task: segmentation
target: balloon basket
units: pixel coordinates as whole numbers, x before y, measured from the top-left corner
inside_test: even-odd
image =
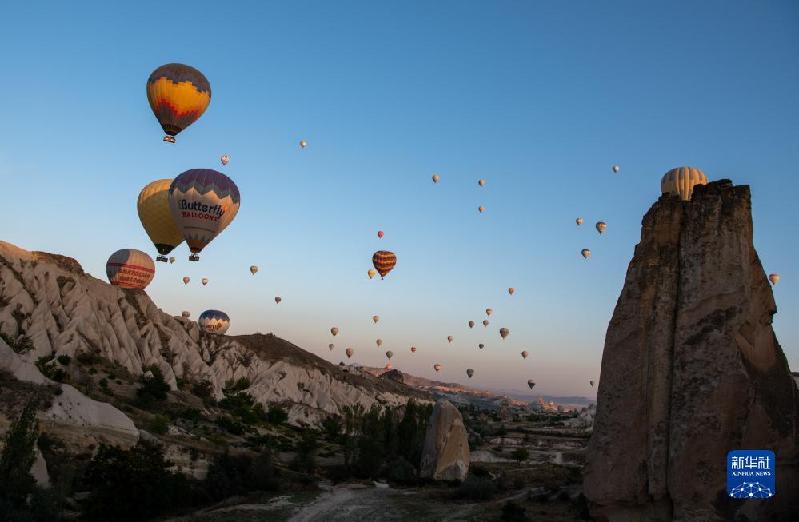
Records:
[[[168,258],[164,256],[159,255],[156,259],[157,261],[162,262],[168,262]]]
[[[197,254],[191,254],[189,257],[189,261],[199,261],[199,255]]]
[[[166,142],[171,143],[175,143],[176,141],[174,137],[169,135],[165,135],[163,138],[163,141]]]

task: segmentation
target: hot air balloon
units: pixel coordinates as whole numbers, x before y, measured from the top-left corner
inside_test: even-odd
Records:
[[[274,299],[275,303],[278,304],[282,301],[282,297],[278,296],[277,295]]]
[[[490,324],[489,320],[486,319],[482,321],[483,326],[486,327]]]
[[[187,285],[190,281],[190,277],[186,276],[185,275],[182,279],[183,283]]]
[[[175,257],[170,257],[169,259],[169,263],[172,264],[175,262]]]
[[[169,190],[169,202],[172,215],[192,253],[188,260],[195,261],[199,260],[199,253],[232,222],[238,212],[240,204],[240,196],[238,188],[230,178],[219,172],[212,169],[192,169],[184,172],[173,180]]]
[[[153,279],[155,272],[155,265],[151,257],[142,251],[134,249],[120,249],[113,253],[106,262],[106,273],[110,283],[115,286],[128,289],[144,289]]]
[[[486,180],[484,179],[479,179],[478,181],[478,185],[481,187],[485,186],[486,182]]]
[[[374,269],[369,269],[368,271],[368,275],[371,280],[376,274],[377,276],[377,271]]]
[[[602,221],[600,221],[595,224],[596,229],[600,235],[603,234],[607,227],[606,223]]]
[[[378,238],[383,238],[384,236],[384,232],[381,230],[380,229],[377,233]]]
[[[481,206],[478,207],[478,209],[479,213],[483,213],[485,211],[485,207],[481,205]]]
[[[522,350],[521,355],[525,360],[529,355],[527,351],[523,351]]]
[[[485,345],[481,343],[481,344],[478,345],[479,349],[483,349],[485,346]]]
[[[432,179],[434,183],[438,183],[440,180],[440,176],[438,174],[434,174],[432,177]]]
[[[536,383],[531,379],[527,381],[528,387],[532,390],[534,387]]]
[[[417,348],[414,346],[413,345],[410,349],[411,352],[414,353],[417,351]]]
[[[377,315],[375,315],[372,317],[373,323],[377,324],[376,323],[380,320],[380,317]]]
[[[165,133],[163,141],[174,143],[176,135],[193,123],[204,113],[210,103],[211,97],[210,84],[205,76],[198,70],[190,66],[176,63],[170,63],[159,67],[152,72],[147,82],[146,88],[148,101],[153,112]]]
[[[184,318],[189,318],[190,316],[190,312],[188,311],[182,311],[181,316]]]
[[[350,359],[354,352],[354,351],[352,348],[347,348],[345,351],[346,356]]]
[[[590,258],[591,256],[591,251],[588,249],[582,249],[581,251],[581,255],[586,259]]]
[[[474,373],[474,370],[470,368],[466,370],[466,373],[469,378],[473,378],[472,377]]]
[[[230,325],[230,319],[225,313],[218,310],[207,310],[201,314],[198,320],[199,325],[205,332],[215,334],[224,334],[228,329]]]
[[[612,170],[614,173],[618,173],[620,170],[620,166],[618,165],[614,165],[612,166]]]
[[[578,217],[577,219],[576,217],[576,222],[577,226],[578,226],[582,225],[584,221],[582,217]]]
[[[174,220],[169,203],[169,190],[172,179],[162,179],[151,182],[142,189],[139,194],[137,204],[138,215],[143,227],[159,254],[156,261],[167,262],[166,254],[170,253],[178,245],[183,242],[183,237]]]
[[[382,346],[383,342],[383,340],[379,338],[377,339],[376,340],[376,344],[378,347]]]
[[[328,344],[330,345],[328,346],[330,351],[331,351],[335,348],[334,344],[330,343],[332,344]]]
[[[441,364],[434,364],[433,366],[434,370],[438,373],[441,370],[442,366]]]
[[[773,284],[771,285],[776,285],[780,280],[780,275],[776,273],[773,273],[768,276],[769,281]]]
[[[454,337],[452,336],[448,336],[447,339],[449,343],[452,343],[454,339]]]
[[[474,327],[475,326],[475,322],[471,320],[469,322],[468,320],[468,325],[470,329]]]
[[[511,296],[515,293],[515,289],[513,287],[509,287],[511,288],[508,288],[508,292]]]
[[[251,265],[249,269],[252,275],[255,275],[258,271],[259,270],[258,266],[254,265]]]
[[[307,141],[303,139],[302,138],[299,142],[299,147],[302,149],[306,148],[308,145]]]
[[[393,366],[390,361],[386,363],[385,368],[386,370],[390,370],[394,367]]]
[[[386,357],[390,360],[393,356],[394,355],[392,351],[391,352],[390,350],[385,353]]]
[[[589,383],[592,388],[594,386],[594,382],[593,380],[589,380]]]
[[[504,340],[509,334],[509,329],[505,328],[500,328],[499,333],[502,339]]]
[[[332,327],[330,330],[331,334],[334,336],[336,336],[339,332],[339,328],[337,327]]]
[[[684,201],[689,201],[692,196],[693,190],[696,185],[706,185],[708,180],[704,173],[697,168],[684,166],[669,170],[661,179],[661,192],[665,194],[668,193],[678,195]]]
[[[223,166],[225,166],[229,163],[230,159],[229,155],[228,154],[224,154],[220,157],[220,161]]]
[[[208,278],[202,278],[201,282],[203,286],[206,286],[208,284],[209,280]]]
[[[381,276],[381,279],[385,277],[395,266],[397,262],[397,258],[395,254],[391,252],[382,250],[374,253],[372,260],[374,267]]]
[[[493,309],[491,308],[487,308],[485,311],[485,312],[487,316],[491,316],[493,312]]]

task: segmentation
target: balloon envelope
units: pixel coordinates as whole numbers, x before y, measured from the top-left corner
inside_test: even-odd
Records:
[[[772,284],[772,285],[776,285],[780,280],[780,275],[776,273],[773,273],[768,276],[769,280]]]
[[[380,229],[377,233],[378,238],[383,238],[384,236],[384,232],[381,230]]]
[[[432,179],[434,183],[438,183],[440,180],[440,176],[438,174],[434,174],[432,177]]]
[[[479,349],[483,349],[485,346],[485,345],[481,343],[481,344],[478,345]]]
[[[470,368],[466,370],[466,373],[469,378],[473,378],[472,377],[474,373],[474,370]]]
[[[353,355],[354,351],[352,348],[347,348],[345,351],[347,357],[349,358]]]
[[[120,249],[112,254],[107,261],[106,266],[106,273],[110,283],[115,286],[128,289],[144,289],[153,279],[155,272],[155,265],[151,257],[142,251],[134,249]]]
[[[522,351],[521,354],[522,357],[526,359],[528,356],[529,355],[527,351]]]
[[[202,278],[201,282],[203,286],[207,285],[209,281],[208,278]]]
[[[190,281],[190,277],[186,276],[185,275],[182,279],[182,281],[185,283],[183,284],[188,284]]]
[[[664,194],[668,193],[678,195],[684,201],[689,201],[692,196],[695,185],[707,185],[708,179],[702,171],[694,167],[683,166],[669,170],[661,179],[661,190]]]
[[[469,328],[473,328],[475,326],[475,322],[471,320],[467,322],[469,323],[468,324]]]
[[[147,81],[146,87],[147,97],[151,108],[166,135],[163,141],[174,142],[175,136],[198,119],[205,111],[210,103],[211,97],[211,90],[209,81],[199,70],[187,65],[176,63],[171,63],[160,66],[153,71]]]
[[[329,346],[328,346],[330,351],[331,351],[335,348],[334,344],[329,344]]]
[[[487,327],[490,324],[489,320],[485,319],[487,320],[483,320],[482,323],[485,326],[483,327]]]
[[[581,255],[586,259],[590,258],[591,256],[591,251],[588,249],[582,249],[581,251]]]
[[[374,267],[383,278],[396,266],[397,258],[395,254],[389,251],[380,250],[374,253],[372,259]]]
[[[436,372],[439,372],[441,370],[442,366],[443,365],[438,364],[434,364],[433,367]]]
[[[382,339],[378,339],[380,338],[376,339],[376,343],[378,347],[382,346],[383,342]]]
[[[584,221],[582,217],[578,217],[577,219],[576,217],[576,223],[578,226],[582,225]]]
[[[508,291],[509,295],[513,295],[515,293],[515,289],[512,287],[508,289]]]
[[[331,334],[334,336],[336,336],[339,332],[339,328],[337,327],[332,327],[330,330]]]
[[[509,329],[505,328],[500,328],[499,333],[501,337],[504,340],[508,335],[509,337]]]
[[[454,337],[452,336],[448,336],[447,339],[449,343],[452,343],[454,339]]]
[[[528,380],[527,384],[530,389],[533,389],[536,383],[532,380]]]
[[[282,301],[282,297],[278,296],[277,295],[274,299],[275,303],[278,304]]]
[[[225,166],[229,163],[230,159],[229,155],[225,154],[223,154],[220,159],[221,164],[224,166]]]
[[[227,314],[218,310],[207,310],[202,313],[198,319],[198,322],[200,326],[205,332],[215,334],[225,334],[230,325],[230,319]]]
[[[255,275],[258,271],[259,270],[258,266],[254,265],[251,265],[249,269],[251,273],[251,274]]]
[[[599,234],[603,234],[607,227],[607,226],[605,222],[601,221],[600,221],[596,223],[595,227]]]
[[[410,349],[411,352],[414,353],[417,351],[417,348],[414,346],[413,345]]]
[[[151,182],[140,191],[137,203],[138,216],[145,231],[159,253],[157,260],[163,262],[167,261],[166,255],[183,242],[183,237],[174,220],[169,203],[169,189],[172,183],[172,179],[162,179]]]
[[[391,359],[393,356],[394,355],[392,351],[388,350],[390,351],[385,352],[387,353],[385,354],[388,359]]]
[[[485,312],[487,316],[491,316],[493,312],[493,309],[489,308],[488,307],[485,311]]]
[[[377,324],[376,323],[380,320],[380,317],[377,315],[375,315],[372,317],[373,323]]]
[[[484,179],[479,179],[478,181],[478,185],[482,187],[485,186],[486,182],[486,180]]]
[[[370,279],[374,278],[375,275],[377,275],[377,271],[374,269],[369,269],[368,271],[368,275]]]

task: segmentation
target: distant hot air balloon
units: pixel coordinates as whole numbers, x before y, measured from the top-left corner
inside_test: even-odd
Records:
[[[190,277],[186,276],[185,275],[182,279],[183,283],[187,285],[190,281]]]
[[[591,256],[591,251],[588,249],[582,249],[581,251],[581,255],[586,259],[590,258]]]
[[[695,185],[707,185],[708,179],[702,171],[694,167],[688,167],[684,166],[669,170],[661,179],[661,192],[679,195],[683,201],[689,201],[692,196]]]
[[[176,135],[193,123],[204,113],[210,103],[211,97],[211,91],[210,84],[205,76],[198,70],[190,66],[176,63],[170,63],[159,67],[152,72],[146,84],[147,97],[152,110],[165,133],[163,141],[174,143]]]
[[[434,370],[438,373],[441,370],[442,366],[441,364],[434,364],[433,366]]]
[[[224,154],[220,157],[220,161],[223,166],[225,166],[229,163],[230,159],[229,155],[228,154]]]
[[[374,278],[375,275],[377,275],[377,271],[374,269],[369,269],[368,271],[368,275],[370,279]]]
[[[339,332],[339,328],[337,327],[332,327],[330,330],[331,334],[334,336],[336,336]]]
[[[299,147],[302,149],[306,148],[308,145],[307,141],[303,139],[302,138],[299,142]]]
[[[218,310],[207,310],[201,314],[198,320],[199,325],[206,333],[219,334],[224,334],[228,329],[230,325],[230,319],[225,313]]]
[[[504,340],[510,333],[509,329],[505,328],[500,328],[499,333],[502,339]]]
[[[380,229],[377,233],[378,238],[383,238],[384,236],[384,232],[381,230]]]
[[[330,345],[328,346],[330,351],[331,351],[335,348],[334,344],[330,343],[332,344],[328,344]]]
[[[493,309],[491,308],[487,308],[485,311],[485,312],[487,316],[491,316],[493,312]]]
[[[620,166],[618,165],[614,165],[612,166],[612,170],[614,173],[618,173],[620,170]]]
[[[475,322],[471,320],[469,322],[468,320],[468,325],[470,329],[474,327],[475,326]]]
[[[768,276],[769,281],[773,284],[771,285],[776,285],[780,280],[780,275],[776,273],[773,273]]]
[[[434,183],[438,183],[440,180],[440,176],[438,174],[434,174],[432,177],[432,179]]]
[[[380,319],[379,315],[374,315],[372,318],[374,324],[376,324]]]
[[[511,288],[508,288],[508,292],[511,296],[515,293],[515,289],[513,287],[509,287]]]
[[[527,351],[523,351],[522,350],[521,355],[525,360],[529,355]]]
[[[386,357],[390,360],[393,356],[394,355],[392,351],[391,352],[390,350],[385,353]]]
[[[206,286],[208,284],[209,280],[208,278],[202,278],[201,282],[203,286]]]
[[[595,224],[596,229],[600,235],[603,234],[607,227],[606,223],[602,221],[600,221]]]
[[[593,380],[589,380],[589,383],[592,388],[594,386],[594,382]]]
[[[278,296],[277,295],[274,299],[275,303],[278,304],[282,301],[282,297]]]
[[[578,217],[577,219],[576,217],[576,222],[577,226],[578,226],[582,225],[584,221],[582,217]]]
[[[170,257],[169,259],[169,263],[172,264],[175,262],[175,257]]]
[[[249,269],[252,275],[255,275],[259,270],[258,266],[254,265],[251,265]]]
[[[189,318],[190,316],[190,312],[188,311],[182,311],[181,316],[184,318]]]
[[[121,288],[132,289],[144,289],[153,279],[155,272],[155,265],[151,257],[142,251],[134,249],[120,249],[113,253],[106,262],[106,273],[110,283]]]
[[[390,361],[386,363],[385,368],[386,370],[390,370],[394,367],[393,366]]]
[[[534,387],[536,383],[531,379],[527,381],[528,387],[532,390]]]
[[[167,262],[166,254],[170,253],[176,246],[183,242],[183,236],[176,224],[169,206],[169,190],[172,179],[162,179],[151,182],[142,189],[139,194],[137,204],[138,215],[143,227],[159,254],[156,261]]]
[[[346,356],[350,359],[354,352],[354,351],[352,348],[347,348],[345,351]]]
[[[379,338],[377,339],[376,340],[376,344],[378,347],[382,346],[383,342],[383,340]]]
[[[478,181],[478,185],[481,187],[485,186],[486,182],[486,180],[484,179],[479,179]]]
[[[479,213],[483,213],[485,211],[485,207],[481,205],[481,206],[478,207],[478,209]]]
[[[454,339],[454,337],[452,336],[448,336],[447,339],[449,343],[452,343]]]
[[[172,215],[192,253],[188,260],[195,261],[199,260],[199,253],[232,222],[239,209],[240,203],[240,196],[238,188],[230,178],[219,172],[212,169],[191,169],[182,173],[172,181],[169,191],[169,202]]]
[[[485,346],[485,345],[481,343],[481,344],[478,345],[479,349],[483,349]]]
[[[394,268],[397,262],[397,258],[395,254],[389,251],[385,251],[381,250],[374,253],[372,259],[374,267],[383,278]]]
[[[489,320],[486,319],[482,321],[483,326],[486,327],[490,324]]]
[[[410,349],[411,352],[414,353],[417,351],[417,348],[414,346],[413,345]]]
[[[466,370],[466,373],[469,378],[473,378],[472,377],[474,373],[474,370],[470,368]]]

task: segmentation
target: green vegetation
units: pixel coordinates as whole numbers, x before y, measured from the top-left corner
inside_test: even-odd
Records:
[[[154,366],[145,369],[145,375],[148,371],[153,375],[149,378],[142,375],[139,381],[141,385],[137,390],[136,394],[139,407],[146,409],[150,408],[157,402],[165,401],[170,388],[164,379],[162,373],[158,367]]]
[[[56,358],[59,364],[63,366],[68,366],[71,362],[71,358],[69,355],[63,354],[61,355],[60,355]]]
[[[67,376],[63,369],[53,364],[54,359],[53,355],[39,357],[35,364],[41,373],[48,378],[60,382],[64,382]]]
[[[510,457],[520,463],[525,461],[529,458],[530,454],[528,449],[524,448],[516,448],[512,453]]]
[[[34,347],[32,342],[30,338],[24,335],[22,335],[15,339],[8,335],[0,332],[0,337],[15,353],[22,354],[31,351]]]

